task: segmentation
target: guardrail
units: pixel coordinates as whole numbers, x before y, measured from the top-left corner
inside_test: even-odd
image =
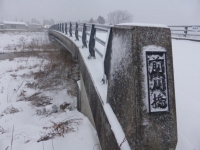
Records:
[[[88,57],[88,59],[95,58],[95,52],[96,52],[102,57],[104,57],[107,46],[107,41],[104,41],[96,36],[96,31],[105,32],[107,33],[107,40],[108,40],[109,33],[112,26],[110,25],[93,24],[87,23],[82,23],[71,22],[67,23],[62,23],[56,24],[50,27],[49,29],[51,29],[59,31],[71,37],[73,37],[74,34],[75,36],[75,41],[79,41],[79,37],[82,38],[82,48],[87,48],[89,45],[89,50],[90,54]],[[101,45],[104,46],[105,51],[103,52],[95,46],[95,42],[97,42]],[[81,33],[82,33],[82,35],[78,34]]]
[[[195,40],[199,41],[200,39],[200,26],[198,25],[189,25],[191,26],[185,25],[181,25],[183,26],[168,26],[171,30],[172,38],[176,38],[190,40]]]
[[[113,25],[105,25],[97,24],[85,23],[70,22],[66,23],[62,23],[56,24],[50,27],[49,29],[53,29],[61,32],[72,37],[75,35],[75,41],[79,41],[79,38],[83,39],[82,40],[82,44],[83,44],[82,48],[86,47],[86,49],[89,45],[89,49],[90,55],[88,58],[95,58],[95,52],[96,52],[102,57],[104,57],[106,50],[107,46],[107,42],[108,41],[104,41],[96,36],[96,31],[105,32],[109,33],[112,26]],[[183,25],[179,26],[168,26],[171,30],[171,32],[172,38],[179,39],[192,40],[196,41],[200,41],[200,26],[198,25],[189,25],[191,26],[186,25]],[[101,45],[104,46],[105,50],[103,53],[99,48],[95,47],[95,42],[97,42]],[[108,34],[106,40],[108,40],[108,38],[109,34]],[[78,33],[82,33],[81,35]]]

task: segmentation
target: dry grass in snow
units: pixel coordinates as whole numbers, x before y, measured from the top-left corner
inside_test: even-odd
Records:
[[[64,51],[56,51],[54,48],[54,52],[48,53],[38,53],[37,55],[33,55],[8,60],[0,60],[0,150],[48,150],[52,149],[57,150],[86,150],[93,149],[94,145],[99,144],[97,134],[94,128],[89,121],[84,115],[77,111],[76,106],[76,82],[79,78],[78,67],[76,63],[72,59],[70,54]],[[95,150],[100,149],[97,146]]]

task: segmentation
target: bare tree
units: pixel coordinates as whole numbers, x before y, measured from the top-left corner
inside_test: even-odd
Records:
[[[133,20],[133,15],[128,12],[129,11],[123,10],[115,10],[117,11],[110,12],[108,15],[108,22],[111,24],[117,24],[121,23],[130,22]]]

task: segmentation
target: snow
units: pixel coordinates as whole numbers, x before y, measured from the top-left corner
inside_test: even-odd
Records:
[[[157,27],[166,28],[170,28],[168,26],[160,24],[152,24],[138,23],[119,23],[121,24],[117,24],[117,26],[136,26],[149,27]]]
[[[22,150],[31,149],[42,149],[44,143],[44,149],[52,149],[52,144],[60,150],[65,149],[83,149],[87,150],[93,148],[97,150],[98,146],[93,145],[98,144],[98,138],[96,132],[88,119],[76,110],[68,111],[57,114],[55,113],[46,118],[42,118],[36,115],[36,110],[31,106],[29,102],[16,102],[17,94],[14,90],[22,84],[22,85],[19,91],[23,89],[26,82],[33,81],[33,77],[25,80],[18,76],[15,80],[13,74],[21,75],[25,72],[27,73],[38,70],[37,68],[27,69],[42,61],[40,59],[32,58],[27,59],[17,58],[11,61],[7,60],[0,61],[0,114],[8,107],[12,106],[20,110],[18,113],[4,115],[4,116],[0,118],[0,126],[6,130],[6,133],[0,135],[0,149],[4,149],[8,146],[10,146],[13,124],[14,124],[14,134],[16,137],[13,143],[13,149],[18,149]],[[200,62],[199,55],[200,57],[200,43],[191,41],[181,40],[176,40],[172,39],[175,84],[176,100],[178,135],[178,142],[176,150],[196,150],[200,149],[200,141],[199,143],[200,135],[200,120],[199,118],[200,114],[199,107],[200,103],[199,99],[200,95],[199,88],[200,90],[200,70],[199,66]],[[101,98],[101,101],[112,128],[113,131],[118,143],[121,144],[125,135],[109,104],[106,102],[107,94],[107,85],[101,83],[103,76],[103,59],[96,53],[96,59],[88,60],[89,52],[88,48],[79,48],[87,68],[89,71],[97,91]],[[83,119],[82,124],[78,126],[76,131],[65,135],[64,137],[56,137],[55,139],[38,143],[36,142],[43,131],[42,127],[47,126],[51,126],[51,120],[61,121],[72,116]],[[4,49],[8,44],[16,46],[20,37],[26,37],[28,42],[32,38],[40,37],[43,35],[25,34],[21,35],[20,33],[12,34],[0,34],[0,52],[5,52],[16,51],[11,49]],[[60,104],[66,100],[73,101],[64,91],[60,91],[57,93],[44,93],[51,95],[55,99],[54,104]],[[83,46],[81,40],[75,42],[75,37],[70,37],[66,35],[69,38],[79,47]],[[97,37],[105,41],[107,36],[105,33],[97,33]],[[128,142],[123,144],[121,149],[130,149]],[[144,47],[143,51],[156,48],[153,45],[149,47]],[[27,95],[32,95],[35,91],[26,89],[27,91]],[[19,67],[28,65],[26,69],[16,71]],[[103,52],[104,52],[104,47],[96,46]],[[18,52],[23,51],[19,47]],[[158,51],[160,51],[160,47],[157,47]],[[31,140],[27,143],[24,143],[28,140]],[[50,105],[48,109],[51,109]]]
[[[96,56],[96,59],[92,59],[88,60],[89,52],[88,48],[80,48],[82,46],[82,42],[80,41],[75,41],[75,37],[69,37],[69,36],[62,33],[61,34],[65,36],[66,36],[74,42],[79,48],[81,54],[88,71],[89,71],[90,75],[91,78],[94,84],[95,88],[99,95],[106,115],[111,126],[111,128],[114,134],[118,144],[119,145],[122,143],[125,136],[125,135],[121,126],[117,119],[114,118],[115,115],[112,109],[108,103],[107,102],[107,84],[102,84],[103,74],[104,76],[103,65],[103,59],[98,54],[94,55]],[[130,147],[127,141],[125,141],[120,148],[122,149],[120,150],[130,150]],[[99,49],[102,50],[103,52],[103,49]],[[105,35],[104,36],[105,38]]]
[[[9,145],[9,149],[11,148],[11,144],[12,134],[13,132],[13,139],[12,150],[30,150],[43,149],[47,150],[52,149],[57,149],[62,150],[69,149],[74,150],[78,149],[85,150],[91,149],[98,150],[99,148],[99,144],[98,137],[96,131],[90,122],[87,117],[86,117],[75,109],[70,110],[60,111],[56,113],[53,113],[47,116],[37,114],[37,109],[43,109],[43,107],[39,108],[31,105],[31,102],[27,101],[15,101],[20,99],[21,92],[26,96],[30,96],[37,92],[33,89],[27,88],[26,84],[34,82],[33,76],[23,76],[26,75],[30,75],[34,72],[38,72],[42,68],[41,64],[45,64],[49,61],[42,58],[34,57],[22,57],[20,58],[16,58],[12,60],[0,60],[0,150],[5,150]],[[74,132],[70,132],[61,137],[56,136],[53,140],[49,140],[41,142],[37,142],[40,138],[47,131],[42,127],[48,127],[52,126],[52,122],[60,122],[67,119],[79,119],[81,124],[73,125]],[[76,102],[76,97],[69,96],[66,92],[66,89],[60,89],[57,91],[41,91],[43,94],[52,98],[52,104],[44,107],[47,111],[51,111],[54,105],[58,106],[64,102],[67,102],[72,104]],[[10,35],[11,33],[1,35],[1,38],[4,39],[4,42],[0,43],[0,48],[3,44],[7,45],[10,41],[16,44],[9,38],[13,38],[13,40],[18,41],[22,37],[26,37],[26,34],[21,35],[17,36],[18,33]],[[15,113],[9,114],[8,110],[12,108],[13,107],[20,111]],[[33,38],[42,37],[37,33],[28,33]],[[5,129],[5,133],[1,134],[1,128]],[[7,111],[3,111],[8,107]]]
[[[178,141],[177,150],[184,150],[182,149],[191,150],[196,150],[200,149],[200,122],[200,111],[199,107],[200,103],[199,99],[200,95],[199,88],[200,90],[200,65],[199,67],[200,61],[199,57],[200,55],[200,43],[196,42],[181,40],[172,40],[173,56],[174,71],[175,81],[176,105],[177,112],[178,132]]]
[[[81,80],[77,81],[78,87],[80,89],[81,89],[81,85],[80,81]]]
[[[200,129],[200,118],[199,120],[200,115],[200,111],[199,107],[200,103],[199,99],[200,95],[199,88],[200,90],[200,66],[199,68],[200,60],[199,58],[200,54],[200,43],[191,41],[181,40],[177,40],[173,39],[172,42],[173,61],[174,69],[175,88],[176,102],[177,121],[178,129],[178,142],[176,150],[196,150],[200,149],[200,133],[199,135]],[[156,51],[166,51],[162,47],[148,46],[143,48],[143,56],[140,58],[146,59],[145,55],[145,51],[153,50]],[[143,64],[143,72],[146,72],[146,64]],[[143,83],[143,87],[147,90],[147,85]],[[143,78],[146,80],[143,82],[147,83],[146,78]],[[145,106],[148,106],[147,102]],[[148,110],[148,107],[144,108]],[[146,96],[148,96],[147,93],[146,91]]]
[[[119,122],[110,105],[108,103],[104,105],[104,110],[107,116],[109,122],[111,126],[111,128],[116,138],[118,145],[120,145],[125,138],[125,135]],[[125,141],[120,148],[122,150],[131,150],[131,149],[128,142],[126,141]]]
[[[105,50],[103,45],[96,41],[95,42],[95,48],[97,48],[102,55],[105,54]]]
[[[41,24],[35,23],[31,23],[28,25],[35,25],[44,26]]]
[[[24,22],[20,22],[8,21],[4,21],[1,23],[6,24],[10,24],[23,25],[28,25]]]
[[[96,88],[100,95],[102,99],[102,103],[106,103],[107,95],[107,86],[106,84],[102,84],[101,82],[103,78],[104,73],[103,70],[103,61],[102,57],[97,54],[97,53],[95,54],[96,58],[97,59],[92,59],[88,60],[89,53],[89,49],[87,48],[81,48],[82,46],[82,42],[79,38],[79,41],[75,41],[75,37],[73,34],[73,37],[69,37],[69,35],[65,35],[65,34],[58,32],[61,34],[72,40],[79,48],[81,54],[88,70]],[[104,51],[103,47],[102,49],[98,49],[103,52]],[[88,38],[87,40],[89,40]]]
[[[131,61],[130,48],[131,50],[131,44],[128,39],[129,39],[131,35],[130,34],[125,37],[115,36],[114,35],[112,42],[112,48],[113,52],[111,56],[112,58],[110,72],[111,81],[115,81],[113,79],[118,77],[114,77],[119,74],[118,73],[128,74],[127,72],[127,68]],[[130,78],[128,75],[127,78]]]
[[[122,128],[117,119],[115,119],[116,117],[114,113],[112,109],[108,103],[107,102],[107,84],[102,84],[101,81],[103,77],[103,68],[101,71],[102,65],[102,58],[99,57],[101,56],[96,55],[96,59],[88,60],[87,61],[87,56],[90,55],[86,52],[81,51],[81,54],[84,59],[85,65],[86,63],[87,68],[89,71],[97,92],[98,92],[102,100],[102,104],[104,108],[105,113],[111,126],[111,127],[119,146],[122,142],[125,134],[124,133]],[[121,150],[128,150],[130,149],[127,141],[122,145]],[[113,118],[114,116],[115,116],[115,118]],[[97,69],[98,68],[100,69]]]
[[[200,38],[197,36],[188,36],[187,34],[187,37],[179,36],[175,35],[174,36],[172,32],[172,37],[173,39],[177,39],[180,40],[178,39],[183,40],[188,40],[200,42]]]
[[[1,33],[0,31],[0,53],[6,53],[17,52],[26,51],[30,51],[30,49],[26,48],[32,44],[34,44],[38,46],[38,47],[44,44],[49,44],[48,35],[43,32],[33,32],[35,33],[27,32],[13,32]],[[41,49],[35,49],[38,51]]]
[[[26,29],[0,29],[1,32],[1,30],[4,31],[12,31],[10,32],[14,31],[18,31],[25,32],[28,30]]]
[[[178,136],[178,142],[176,150],[195,150],[200,149],[200,141],[199,143],[200,136],[199,131],[200,133],[200,120],[199,118],[200,114],[199,107],[200,103],[198,99],[200,96],[199,88],[200,90],[200,70],[199,66],[200,62],[199,55],[200,57],[200,43],[191,41],[182,40],[178,40],[172,39],[173,60],[174,68],[175,84],[176,102],[177,114]],[[104,108],[108,117],[111,118],[109,112],[113,112],[109,105],[106,102],[107,92],[107,88],[105,85],[101,85],[100,82],[102,78],[103,70],[99,69],[102,67],[102,61],[100,57],[96,53],[97,59],[87,60],[87,56],[89,55],[89,50],[85,48],[80,50],[82,56],[83,56],[86,66],[89,70],[97,90],[99,92],[103,102]],[[118,134],[114,127],[116,123],[112,119],[108,119],[112,125],[112,129],[116,137],[120,141],[123,136]],[[152,45],[143,48],[143,53],[147,50],[166,51],[161,47],[156,47]],[[97,33],[97,37],[105,41],[106,37],[106,33]],[[78,46],[82,45],[81,41],[75,42]],[[72,37],[71,40],[75,41],[75,37]],[[146,59],[145,56],[140,56],[144,59]],[[106,111],[108,106],[109,111]],[[144,89],[146,86],[144,84]],[[120,127],[117,129],[121,129]]]
[[[96,37],[98,37],[100,39],[105,42],[106,38],[107,40],[107,34],[109,33],[101,31],[97,31],[96,33]]]

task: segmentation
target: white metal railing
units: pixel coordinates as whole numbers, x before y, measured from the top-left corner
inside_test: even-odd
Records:
[[[172,38],[180,38],[188,40],[195,40],[199,41],[200,39],[200,26],[198,25],[182,25],[180,26],[168,26],[171,30]]]

